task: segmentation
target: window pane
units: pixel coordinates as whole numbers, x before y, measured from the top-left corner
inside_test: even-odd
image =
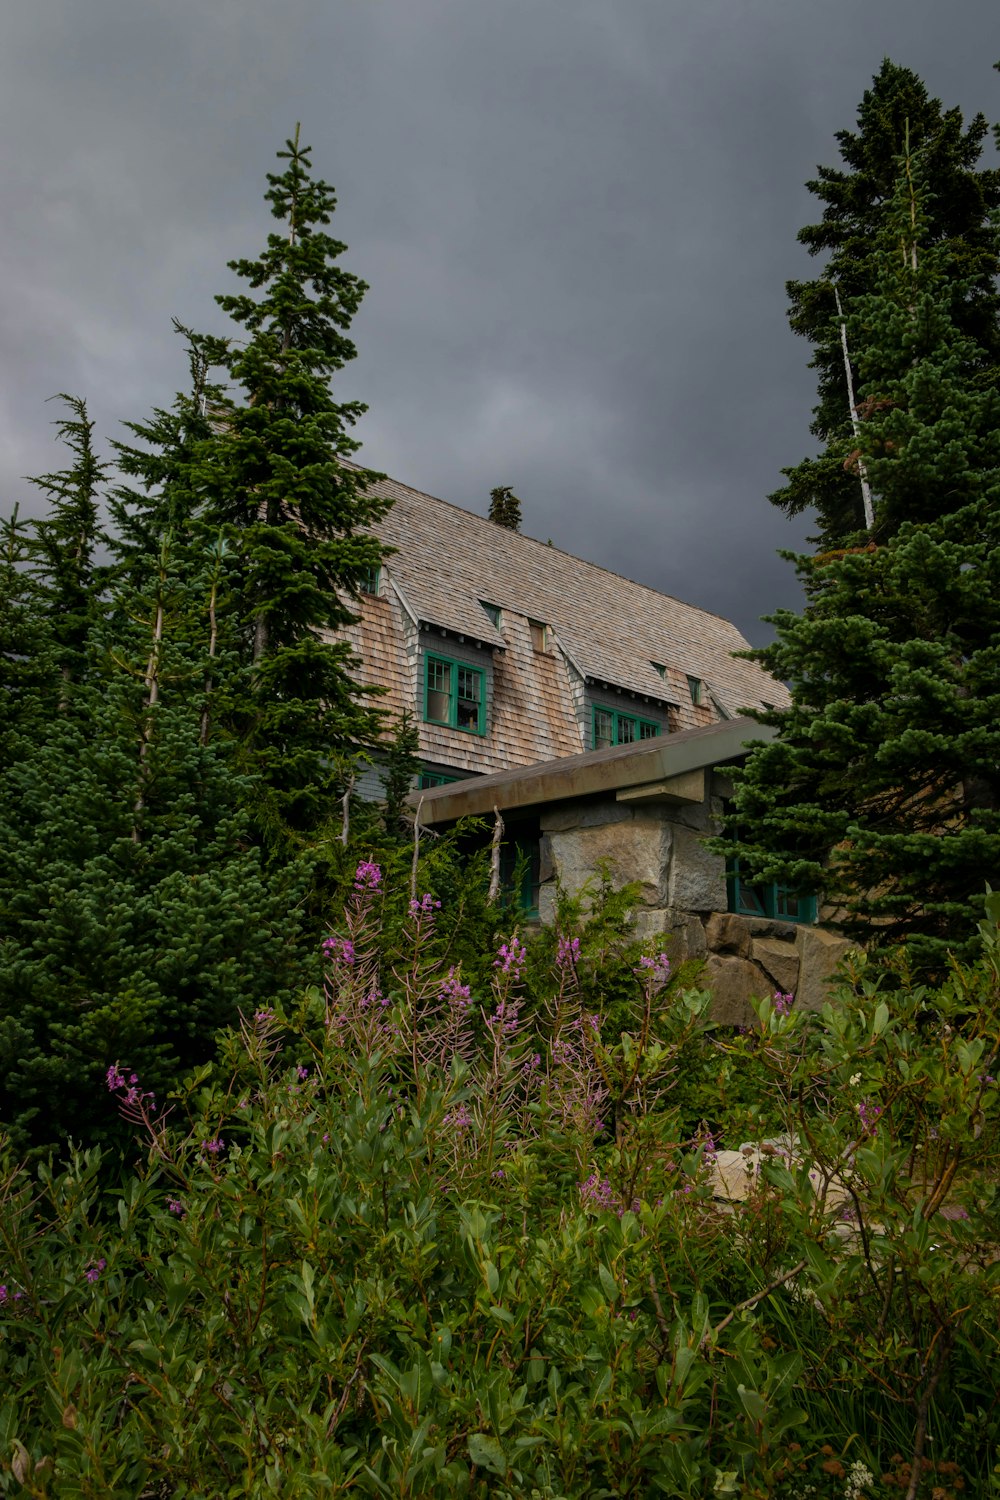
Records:
[[[617,719],[617,744],[626,744],[634,742],[637,737],[637,721],[629,716],[618,714]]]
[[[594,709],[594,749],[609,748],[613,742],[613,715],[608,711],[600,709]]]
[[[457,670],[458,684],[457,727],[469,731],[478,732],[480,727],[480,707],[482,699],[482,674],[477,670],[459,666]]]
[[[646,721],[640,721],[639,728],[639,736],[640,740],[647,740],[653,738],[658,737],[660,733],[660,726],[654,723]]]
[[[766,909],[765,888],[751,886],[740,880],[738,886],[737,910],[744,914],[764,916],[767,914]]]
[[[447,724],[451,722],[451,682],[452,670],[449,663],[430,657],[427,663],[427,718],[433,721]]]

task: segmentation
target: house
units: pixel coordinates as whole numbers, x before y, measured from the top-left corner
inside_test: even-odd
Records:
[[[577,892],[603,867],[616,883],[639,882],[635,928],[679,959],[704,959],[718,1020],[745,1025],[751,996],[796,990],[803,1005],[822,1004],[832,968],[848,947],[839,936],[815,926],[815,904],[773,885],[749,885],[703,842],[724,825],[727,769],[744,757],[746,742],[772,733],[741,715],[748,709],[786,704],[788,691],[755,663],[737,658],[749,645],[731,622],[399,483],[386,479],[376,489],[394,502],[376,533],[394,551],[368,582],[349,633],[363,680],[387,688],[383,704],[395,718],[407,709],[418,727],[422,776],[411,798],[421,827],[444,826],[470,814],[503,819],[505,867],[522,869],[524,880],[516,898],[526,916],[544,921],[553,915],[556,884]],[[379,796],[378,766],[373,762],[362,779],[362,795]]]
[[[390,479],[374,488],[394,502],[376,533],[394,551],[368,583],[348,636],[361,663],[360,678],[388,689],[382,705],[397,718],[405,708],[418,723],[424,787],[651,739],[723,722],[747,708],[787,702],[786,690],[754,663],[733,657],[749,644],[726,620]],[[377,768],[371,768],[362,791],[378,796]]]

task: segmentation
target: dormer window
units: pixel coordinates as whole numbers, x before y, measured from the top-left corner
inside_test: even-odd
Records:
[[[492,625],[499,631],[501,627],[501,620],[502,616],[500,607],[487,601],[479,600],[481,607],[489,618]]]
[[[486,735],[486,708],[485,675],[482,669],[429,653],[425,660],[424,721],[480,735]]]
[[[378,564],[366,566],[359,571],[358,580],[358,586],[361,593],[374,596],[379,594],[380,568]]]
[[[548,647],[548,625],[535,620],[528,620],[532,647],[535,652],[545,652]]]
[[[603,749],[658,737],[661,732],[661,726],[655,722],[643,719],[635,715],[595,706],[593,710],[592,745],[594,749]]]
[[[704,685],[701,679],[688,674],[687,681],[692,705],[699,706],[703,703],[703,693]]]

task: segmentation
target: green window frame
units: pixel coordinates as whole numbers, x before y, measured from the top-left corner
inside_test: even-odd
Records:
[[[540,846],[537,838],[527,840],[520,838],[502,843],[500,854],[500,879],[501,905],[504,910],[516,913],[527,920],[537,920],[539,915],[540,871]]]
[[[815,895],[802,895],[777,882],[750,882],[741,877],[738,859],[731,859],[727,866],[728,911],[739,914],[806,924],[815,923],[817,916],[817,899]]]
[[[424,721],[482,736],[486,735],[486,675],[484,669],[428,652],[425,659],[424,686]]]
[[[597,749],[638,742],[658,737],[662,731],[662,726],[655,722],[644,719],[637,715],[594,705],[592,711],[592,748]]]
[[[418,790],[424,790],[453,783],[463,779],[458,775],[429,771],[422,771],[418,778]]]
[[[377,596],[379,591],[380,574],[381,570],[379,564],[365,566],[360,570],[358,578],[358,586],[361,593],[369,595]]]

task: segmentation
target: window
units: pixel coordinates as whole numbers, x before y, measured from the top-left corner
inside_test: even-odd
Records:
[[[500,864],[501,902],[504,909],[516,913],[529,920],[537,920],[539,908],[540,868],[540,849],[538,837],[519,837],[512,841],[506,841],[501,845]]]
[[[425,688],[424,717],[426,721],[481,735],[486,735],[485,675],[483,670],[445,658],[428,654],[425,663]]]
[[[451,784],[464,778],[462,776],[432,771],[421,771],[418,780],[418,790],[425,790],[435,787]]]
[[[703,695],[703,684],[701,680],[688,674],[687,680],[691,701],[693,705],[697,706],[702,703]]]
[[[359,571],[358,580],[358,587],[362,593],[377,596],[379,591],[380,568],[378,564],[366,566]]]
[[[593,748],[599,749],[651,739],[660,736],[661,726],[655,722],[642,719],[637,716],[595,706],[593,710],[593,725],[592,740]]]
[[[480,600],[481,607],[486,613],[495,629],[499,630],[501,626],[501,610],[499,606],[485,601]]]
[[[815,922],[817,914],[817,900],[815,896],[797,894],[776,882],[758,882],[752,884],[741,878],[738,859],[730,859],[727,868],[728,909],[736,913],[802,923]]]

